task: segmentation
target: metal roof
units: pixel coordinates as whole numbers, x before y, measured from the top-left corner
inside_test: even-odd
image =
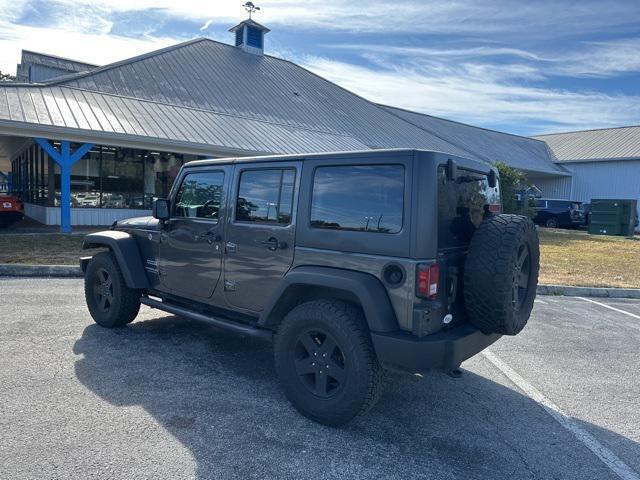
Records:
[[[396,119],[376,105],[324,79],[293,63],[271,56],[249,54],[235,47],[207,39],[198,39],[130,60],[123,64],[103,67],[86,74],[70,77],[58,83],[70,86],[135,98],[146,99],[162,103],[203,109],[251,119],[353,137],[371,148],[413,147],[437,150],[458,154],[463,152],[444,141]]]
[[[151,101],[123,97],[62,86],[21,86],[0,89],[0,127],[4,124],[3,120],[22,123],[17,127],[34,132],[45,125],[50,132],[65,136],[65,130],[70,129],[95,133],[91,141],[116,142],[127,136],[143,137],[171,141],[175,147],[201,146],[206,151],[216,150],[230,153],[277,152],[288,153],[360,149],[368,147],[349,136],[291,127],[188,107],[178,107]],[[38,134],[47,136],[47,132]]]
[[[21,63],[17,65],[17,73],[16,77],[18,82],[25,82],[34,81],[30,72],[30,68],[35,67],[38,69],[47,71],[50,74],[48,78],[57,77],[71,73],[83,72],[98,67],[94,65],[53,55],[26,50],[22,50]]]
[[[553,164],[553,158],[547,146],[544,142],[530,138],[477,127],[424,114],[388,106],[382,106],[386,110],[411,123],[422,128],[467,151],[467,156],[471,154],[489,162],[501,161],[516,168],[530,172],[561,174],[568,174],[564,169]]]
[[[623,127],[542,135],[533,137],[547,143],[559,162],[640,159],[640,126]]]
[[[97,65],[86,63],[54,55],[22,49],[22,63],[28,63],[42,65],[53,68],[70,71],[71,72],[81,72],[93,69],[97,67]]]
[[[42,135],[46,133],[76,141],[91,141],[121,145],[155,141],[174,148],[243,154],[254,153],[299,153],[390,148],[412,148],[441,151],[454,155],[484,160],[503,160],[520,168],[556,174],[562,171],[550,161],[545,143],[494,132],[484,134],[491,137],[483,143],[479,132],[487,131],[426,116],[382,107],[344,89],[291,62],[267,55],[253,55],[233,46],[208,39],[200,38],[85,72],[68,75],[39,84],[22,85],[15,83],[0,86],[0,133],[7,133],[8,129]],[[525,150],[521,155],[488,155],[487,150],[490,143],[508,142],[500,151]]]

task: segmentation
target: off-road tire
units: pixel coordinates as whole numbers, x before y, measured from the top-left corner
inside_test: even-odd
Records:
[[[327,299],[307,302],[296,307],[288,313],[279,327],[274,346],[275,366],[286,396],[297,410],[305,416],[324,425],[337,426],[347,423],[355,417],[368,411],[377,401],[381,393],[383,380],[383,371],[377,360],[363,313],[358,307],[343,301]],[[318,358],[322,358],[322,347],[327,338],[333,339],[342,355],[338,359],[342,358],[344,367],[342,384],[329,376],[330,381],[338,384],[329,398],[316,395],[313,385],[317,386],[319,375],[326,375],[326,370],[301,376],[295,361],[303,362],[314,358],[301,343],[301,339],[315,332],[323,332],[327,334],[322,344],[318,344]],[[309,354],[308,358],[298,359],[301,351],[303,356]]]
[[[112,252],[102,252],[95,255],[88,264],[85,275],[85,297],[90,314],[96,323],[107,328],[121,327],[133,321],[139,312],[140,306],[140,291],[127,287],[120,268]],[[101,303],[103,296],[95,295],[96,288],[103,291],[110,291],[112,301],[108,302],[108,307]],[[111,286],[97,287],[98,283],[102,285],[107,284]],[[102,282],[101,278],[107,278],[109,282]]]
[[[464,296],[465,306],[470,322],[483,332],[515,335],[523,329],[529,319],[534,302],[538,280],[539,266],[539,242],[537,232],[532,221],[522,216],[501,214],[484,220],[477,229],[471,241],[464,271]],[[524,266],[527,260],[522,258],[523,252],[528,254],[528,270]]]

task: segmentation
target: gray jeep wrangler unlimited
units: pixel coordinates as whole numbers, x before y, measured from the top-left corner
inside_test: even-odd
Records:
[[[96,323],[107,328],[124,326],[135,319],[141,304],[243,334],[274,340],[276,370],[288,399],[303,415],[327,425],[340,425],[371,408],[380,394],[384,368],[414,372],[433,370],[455,372],[462,363],[504,335],[515,335],[523,329],[532,311],[538,278],[539,248],[535,226],[525,217],[501,214],[496,170],[485,164],[436,152],[413,150],[383,150],[359,152],[192,161],[181,169],[168,199],[157,199],[153,206],[153,216],[117,221],[110,230],[87,235],[84,248],[106,247],[107,251],[82,259],[87,306]]]

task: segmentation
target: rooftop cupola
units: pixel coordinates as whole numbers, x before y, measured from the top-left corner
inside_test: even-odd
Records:
[[[264,54],[264,35],[270,31],[268,28],[254,21],[251,17],[254,12],[261,9],[251,2],[247,2],[244,6],[245,10],[249,13],[249,18],[232,27],[229,31],[235,34],[235,45],[247,52],[260,55]]]

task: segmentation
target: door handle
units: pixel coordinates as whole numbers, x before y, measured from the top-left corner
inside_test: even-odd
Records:
[[[262,241],[258,242],[262,245],[266,246],[269,250],[274,251],[278,250],[279,249],[285,249],[287,246],[286,242],[279,242],[276,237],[272,237],[267,240]]]
[[[195,242],[196,241],[204,240],[209,244],[211,244],[215,242],[220,242],[222,239],[221,235],[217,234],[215,230],[212,230],[200,235],[196,234],[194,237]]]
[[[213,244],[214,242],[216,243],[222,241],[222,239],[221,235],[213,231],[210,231],[203,235],[203,236],[208,244]]]

